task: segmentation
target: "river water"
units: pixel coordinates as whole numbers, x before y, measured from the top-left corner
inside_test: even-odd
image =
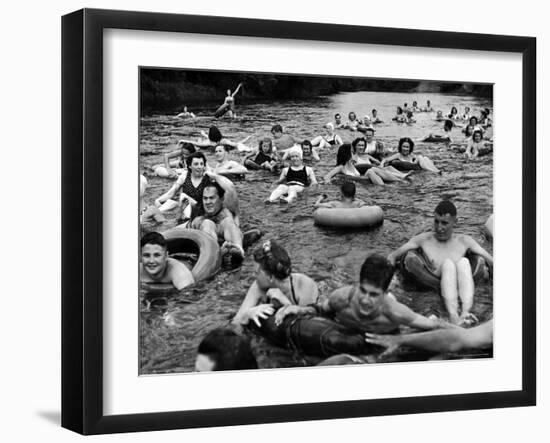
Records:
[[[247,144],[257,146],[259,140],[270,135],[271,126],[278,123],[297,140],[310,139],[322,133],[322,128],[338,111],[346,121],[348,111],[354,111],[360,119],[375,107],[384,123],[376,125],[375,137],[395,151],[399,138],[407,136],[415,141],[415,151],[431,158],[443,175],[416,171],[409,182],[399,182],[383,186],[357,183],[357,197],[383,208],[385,216],[384,225],[369,231],[339,232],[313,226],[313,202],[320,193],[326,193],[331,200],[339,197],[338,183],[321,186],[318,194],[302,197],[292,206],[262,204],[277,177],[265,171],[250,172],[245,179],[235,182],[239,194],[242,231],[256,226],[264,232],[264,239],[275,239],[285,245],[292,259],[293,271],[307,274],[317,282],[322,293],[356,281],[363,261],[367,254],[377,252],[386,255],[415,235],[432,229],[433,209],[442,198],[451,198],[457,207],[459,219],[456,231],[473,236],[485,249],[492,252],[492,244],[482,235],[482,227],[492,211],[493,181],[493,158],[488,156],[470,162],[444,144],[416,142],[431,132],[442,133],[442,122],[435,122],[435,113],[415,113],[416,123],[410,125],[391,122],[396,106],[416,100],[421,108],[430,100],[434,109],[449,113],[453,105],[462,113],[466,105],[476,117],[484,107],[493,108],[490,100],[476,97],[425,93],[354,92],[298,101],[276,101],[243,105],[237,104],[238,119],[208,117],[217,106],[210,104],[190,109],[199,116],[193,121],[176,119],[171,115],[142,116],[140,127],[140,169],[162,162],[163,153],[172,149],[180,138],[197,138],[201,130],[217,125],[225,137],[237,141],[252,135]],[[228,324],[255,278],[250,249],[241,268],[230,272],[220,272],[212,279],[177,293],[154,296],[140,292],[140,374],[192,371],[198,343],[210,329]],[[315,364],[319,359],[305,357],[270,345],[261,337],[253,336],[253,346],[261,368],[301,366]],[[445,311],[439,295],[435,291],[421,292],[413,290],[398,278],[394,278],[391,289],[398,299],[421,314],[443,315]],[[492,316],[492,280],[477,284],[473,312],[482,322]],[[145,200],[152,202],[172,185],[172,180],[148,176],[149,184]],[[336,151],[320,152],[321,161],[313,166],[317,177],[323,177],[335,164]],[[346,130],[338,130],[344,142],[350,142],[359,134]],[[161,232],[175,225],[173,214],[168,214],[168,221],[157,228]],[[464,138],[458,128],[451,135],[454,143],[463,143]],[[245,155],[234,152],[234,159],[239,160]],[[212,152],[205,155],[214,163]]]

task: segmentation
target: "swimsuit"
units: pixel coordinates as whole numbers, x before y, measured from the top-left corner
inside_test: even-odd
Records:
[[[268,162],[268,163],[272,161],[272,158],[261,151],[256,155],[256,156],[253,161],[255,163],[261,166],[263,164],[266,162]]]
[[[287,185],[296,185],[307,186],[309,185],[309,181],[305,165],[301,170],[295,170],[290,167],[288,169],[286,176]]]
[[[194,186],[191,180],[191,174],[188,172],[183,183],[178,179],[177,183],[179,186],[181,191],[200,203],[202,202],[203,191],[206,185],[210,183],[210,179],[205,175],[197,187]]]

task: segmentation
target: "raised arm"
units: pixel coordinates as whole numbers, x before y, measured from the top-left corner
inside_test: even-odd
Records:
[[[325,182],[329,182],[333,177],[339,173],[343,173],[343,167],[342,165],[338,165],[330,171],[324,176],[324,180]]]
[[[417,249],[421,246],[422,234],[414,237],[395,251],[389,254],[387,258],[390,263],[395,266],[397,260],[407,252],[411,250]]]
[[[242,83],[239,83],[235,90],[232,94],[231,96],[234,97],[240,89],[242,85]]]

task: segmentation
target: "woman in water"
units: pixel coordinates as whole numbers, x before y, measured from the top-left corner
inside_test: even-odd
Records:
[[[280,168],[277,156],[275,152],[271,138],[267,137],[260,141],[259,146],[257,151],[244,158],[244,165],[249,169],[255,170],[262,169],[268,170],[272,172],[278,173]]]
[[[443,130],[443,134],[437,134],[431,133],[426,137],[422,140],[425,141],[432,142],[436,141],[441,140],[441,142],[452,143],[452,140],[450,136],[450,133],[455,125],[452,120],[447,119],[444,123]]]
[[[290,166],[284,168],[279,179],[273,184],[277,186],[265,203],[272,203],[278,200],[283,203],[291,203],[297,198],[298,194],[302,193],[306,187],[318,185],[313,169],[307,166],[303,165],[301,152],[293,150],[289,153],[290,162]]]
[[[359,126],[360,122],[357,118],[355,112],[351,111],[348,115],[348,120],[345,125],[344,127],[349,130],[356,131],[358,126]]]
[[[470,113],[470,108],[471,107],[465,106],[464,110],[464,114],[461,117],[462,120],[465,121],[469,121],[471,116]]]
[[[440,171],[429,158],[421,155],[413,155],[414,143],[410,138],[406,137],[399,140],[398,149],[398,153],[390,156],[382,160],[381,166],[385,166],[387,164],[391,165],[395,161],[404,162],[409,164],[406,170],[418,170],[422,169],[428,171],[436,173],[440,173]]]
[[[413,101],[411,111],[414,112],[420,112],[421,110],[418,106],[417,101]]]
[[[244,174],[248,172],[247,168],[239,163],[229,158],[229,154],[226,147],[223,145],[219,145],[215,148],[214,155],[216,160],[216,164],[213,168],[214,173],[223,175],[230,174]]]
[[[466,147],[465,154],[468,159],[472,159],[476,158],[480,155],[480,151],[485,149],[485,143],[481,141],[483,135],[481,130],[474,130],[472,137],[468,142]]]
[[[316,137],[311,141],[312,146],[322,149],[336,147],[340,146],[343,142],[340,136],[335,133],[335,129],[333,124],[329,122],[323,128],[324,134]]]
[[[242,85],[240,82],[232,94],[230,89],[229,88],[226,92],[226,96],[224,100],[224,105],[227,105],[229,109],[228,109],[227,113],[230,118],[234,118],[237,116],[235,112],[235,100],[234,98],[237,93],[240,89]]]
[[[392,119],[392,121],[397,121],[395,122],[401,123],[406,122],[406,116],[404,113],[403,109],[399,106],[397,106],[396,110],[396,114]]]
[[[184,106],[183,111],[176,116],[178,118],[195,118],[195,114],[191,112],[188,111],[187,106]]]
[[[372,124],[376,124],[383,123],[383,121],[378,118],[377,110],[373,108],[371,112],[372,114],[371,120],[370,118]]]
[[[224,145],[231,148],[236,148],[240,152],[252,151],[252,149],[244,144],[252,136],[248,136],[239,142],[234,142],[226,138],[224,138],[219,130],[216,126],[211,126],[207,135],[204,131],[201,131],[202,139],[196,141],[184,139],[180,142],[185,142],[193,144],[196,148],[206,148],[215,147],[220,144]]]
[[[447,116],[447,118],[454,120],[456,120],[460,119],[460,116],[458,114],[458,110],[454,105],[451,109],[451,111]]]
[[[261,328],[261,320],[266,319],[274,313],[276,322],[280,322],[286,315],[295,315],[305,312],[304,308],[318,301],[319,293],[317,285],[311,278],[303,274],[292,272],[291,260],[286,250],[275,241],[270,240],[263,243],[253,254],[256,272],[256,278],[247,293],[237,313],[231,322],[238,326],[246,325],[251,321]]]
[[[463,129],[463,133],[464,133],[466,138],[469,139],[473,135],[474,131],[478,130],[482,132],[483,134],[483,129],[478,125],[478,121],[477,117],[473,116],[469,117],[469,122],[467,126]]]
[[[164,154],[164,164],[160,165],[156,165],[152,167],[155,175],[165,178],[175,178],[187,168],[187,159],[192,153],[196,152],[194,145],[180,140],[177,144],[177,148],[174,150]]]
[[[427,100],[427,102],[426,107],[422,110],[425,112],[433,112],[434,110],[431,105],[431,101],[429,100]]]

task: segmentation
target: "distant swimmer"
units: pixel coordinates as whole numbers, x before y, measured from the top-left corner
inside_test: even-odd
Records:
[[[339,200],[327,201],[328,197],[324,194],[318,198],[314,205],[315,208],[357,208],[367,205],[363,200],[355,198],[356,192],[356,187],[354,183],[350,181],[345,181],[341,186],[340,190],[341,196]]]
[[[411,111],[415,113],[418,112],[422,111],[421,110],[418,106],[417,101],[413,101]]]
[[[360,121],[358,120],[356,115],[355,112],[351,111],[348,115],[348,121],[345,123],[344,128],[349,130],[356,131],[359,125],[360,125]]]
[[[408,170],[421,169],[436,173],[440,173],[440,171],[428,157],[420,155],[413,155],[414,143],[410,138],[406,137],[400,139],[398,145],[398,153],[392,155],[383,159],[380,166],[392,165],[392,162],[398,161],[404,164],[405,168],[400,168],[394,165],[398,170]],[[411,164],[410,169],[406,169],[406,164]]]
[[[376,124],[383,123],[383,122],[378,116],[378,112],[376,109],[372,109],[371,114],[372,115],[370,119],[372,124]]]
[[[334,116],[335,121],[334,124],[335,129],[342,129],[346,126],[345,125],[342,121],[342,118],[340,113],[336,113]]]
[[[335,128],[333,124],[329,122],[323,128],[323,134],[315,137],[311,141],[313,147],[318,147],[318,149],[325,149],[336,148],[342,144],[343,144],[343,140],[339,135],[335,133]]]
[[[466,146],[465,154],[468,159],[473,159],[478,157],[480,153],[485,148],[485,144],[482,140],[482,130],[475,130],[473,133]]]
[[[404,112],[403,108],[402,108],[399,106],[397,106],[396,109],[396,114],[392,119],[392,121],[395,121],[399,123],[403,123],[407,121],[407,118],[405,113]]]
[[[208,134],[203,131],[201,133],[202,138],[196,141],[185,139],[180,140],[180,142],[185,142],[193,144],[196,148],[213,148],[220,144],[236,149],[241,152],[242,151],[250,151],[253,149],[245,145],[245,144],[251,136],[247,136],[242,140],[238,142],[234,142],[224,137],[223,136],[217,126],[210,126]]]
[[[362,333],[371,332],[382,334],[394,333],[398,332],[400,326],[407,326],[414,329],[429,330],[440,328],[456,328],[453,325],[434,316],[428,318],[415,312],[405,305],[397,301],[393,294],[388,290],[395,269],[386,258],[378,254],[371,254],[365,260],[360,271],[359,280],[356,284],[345,286],[335,290],[327,297],[321,297],[319,302],[302,310],[299,315],[317,315],[328,316],[338,323],[348,328]],[[278,317],[284,317],[281,313]]]
[[[262,169],[268,170],[275,173],[280,173],[280,166],[279,159],[273,146],[273,142],[269,136],[259,141],[259,146],[256,152],[246,156],[243,163],[249,169],[255,170]]]
[[[194,278],[190,270],[181,262],[168,256],[167,242],[163,236],[157,232],[149,232],[142,237],[140,243],[141,250],[140,255],[141,259],[140,270],[140,281],[143,283],[171,283],[178,291],[195,283]]]
[[[466,106],[465,105],[464,112],[461,117],[462,120],[468,122],[471,116],[470,113],[470,107]]]
[[[426,107],[422,110],[425,112],[433,112],[434,110],[432,106],[431,105],[431,101],[429,100],[427,100]]]
[[[458,113],[458,109],[454,106],[453,105],[450,112],[446,117],[453,120],[458,120],[461,118]]]
[[[228,88],[226,92],[226,96],[222,105],[215,111],[214,116],[217,118],[219,118],[226,114],[231,118],[235,118],[237,116],[235,110],[235,96],[242,87],[242,83],[240,83],[232,93]]]
[[[277,201],[284,203],[291,203],[307,188],[311,186],[317,186],[318,183],[312,168],[303,164],[301,152],[293,150],[289,154],[290,166],[284,168],[279,179],[274,184],[275,188],[265,203],[273,203]]]
[[[443,112],[440,110],[438,110],[436,114],[435,121],[444,121],[446,120],[444,116],[443,117]]]
[[[195,114],[189,111],[188,112],[187,106],[184,106],[183,110],[184,111],[180,113],[175,117],[184,119],[187,118],[195,118]]]
[[[445,119],[443,127],[443,132],[438,134],[439,133],[431,133],[423,139],[423,141],[430,142],[435,142],[439,141],[447,143],[452,143],[452,138],[449,136],[455,124],[451,119]]]
[[[435,275],[441,278],[441,294],[452,323],[467,325],[478,321],[470,311],[473,305],[474,289],[474,284],[470,262],[465,256],[469,253],[477,254],[483,258],[492,269],[493,261],[492,256],[471,237],[464,234],[457,234],[453,232],[457,221],[457,211],[455,205],[447,200],[443,200],[436,207],[434,213],[434,224],[433,231],[417,235],[388,256],[388,260],[393,264],[409,251],[420,249],[426,258],[427,264]],[[458,315],[458,301],[459,297],[462,304],[462,314]]]
[[[274,139],[273,143],[277,150],[282,150],[290,148],[296,144],[295,139],[291,135],[283,133],[283,129],[281,125],[277,124],[271,128],[271,133]]]

